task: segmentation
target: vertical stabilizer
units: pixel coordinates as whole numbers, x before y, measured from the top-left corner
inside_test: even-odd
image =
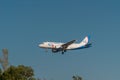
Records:
[[[82,41],[82,42],[79,44],[84,45],[88,44],[89,40],[87,35]]]

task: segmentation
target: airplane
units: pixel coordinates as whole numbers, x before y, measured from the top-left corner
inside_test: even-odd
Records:
[[[39,46],[40,48],[51,49],[53,53],[56,53],[61,51],[63,55],[65,51],[66,52],[68,50],[74,50],[87,48],[91,47],[92,43],[89,43],[89,39],[87,35],[80,43],[76,43],[75,44],[76,40],[73,40],[66,43],[54,42],[44,42],[41,44],[39,44]]]

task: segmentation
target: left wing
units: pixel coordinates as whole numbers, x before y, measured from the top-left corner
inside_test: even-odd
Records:
[[[63,44],[58,48],[54,47],[56,48],[52,48],[52,52],[57,52],[62,51],[62,53],[63,55],[65,51],[66,53],[66,48],[70,45],[76,41],[77,40],[73,40],[69,42],[68,42],[64,44]]]
[[[71,41],[66,43],[62,45],[61,46],[63,50],[66,50],[67,47],[76,41],[77,40],[73,40]]]

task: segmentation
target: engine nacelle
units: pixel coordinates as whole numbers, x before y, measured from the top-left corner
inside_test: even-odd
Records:
[[[58,52],[58,49],[52,48],[52,52],[54,53]]]

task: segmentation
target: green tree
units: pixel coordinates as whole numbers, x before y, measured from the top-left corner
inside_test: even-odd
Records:
[[[2,73],[1,72],[0,79],[1,80],[36,80],[34,77],[34,72],[32,68],[31,67],[23,66],[25,65],[20,65],[16,67],[14,66],[10,66],[7,70]]]
[[[78,76],[73,76],[73,80],[82,80],[82,77]]]

